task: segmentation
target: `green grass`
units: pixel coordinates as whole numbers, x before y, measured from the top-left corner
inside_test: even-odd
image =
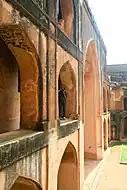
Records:
[[[127,164],[127,145],[123,144],[122,147],[121,154],[120,157],[121,155],[120,162],[122,164]]]

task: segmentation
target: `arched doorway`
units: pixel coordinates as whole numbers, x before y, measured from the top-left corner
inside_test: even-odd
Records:
[[[85,61],[85,65],[84,84],[84,93],[85,101],[84,99],[85,105],[84,110],[85,116],[84,114],[85,122],[84,132],[85,148],[85,159],[100,159],[102,156],[102,148],[101,150],[102,141],[101,130],[102,132],[101,115],[100,88],[100,81],[101,81],[99,68],[98,61],[96,53],[96,49],[94,41],[91,41],[88,46],[86,53]]]
[[[36,182],[31,179],[20,176],[20,178],[19,176],[13,185],[10,190],[42,190],[41,186]]]
[[[104,145],[104,149],[105,151],[108,147],[108,128],[106,124],[106,120],[104,118],[103,127],[103,137]]]
[[[39,115],[38,96],[38,84],[39,72],[37,60],[37,56],[36,51],[33,44],[20,26],[15,24],[11,25],[6,24],[0,26],[0,45],[2,50],[0,56],[2,59],[0,63],[1,80],[2,82],[0,95],[2,101],[2,93],[6,94],[5,95],[4,99],[7,99],[2,102],[6,102],[6,108],[3,109],[2,103],[0,106],[0,112],[7,117],[3,120],[6,120],[4,128],[0,132],[0,133],[8,131],[15,130],[20,128],[19,122],[22,128],[35,128],[38,121]],[[2,124],[2,118],[0,121]],[[7,125],[6,123],[7,120]]]
[[[69,62],[69,61],[65,63],[60,70],[58,82],[58,96],[59,96],[58,98],[59,102],[58,100],[59,110],[59,118],[61,114],[61,111],[60,110],[64,111],[61,109],[61,105],[60,103],[61,99],[61,95],[60,93],[61,89],[65,89],[66,96],[66,100],[65,104],[66,102],[65,111],[65,117],[69,119],[74,119],[76,116],[76,110],[77,112],[76,107],[77,107],[76,96],[76,80],[74,72]]]
[[[77,156],[76,151],[74,147],[71,143],[69,143],[66,148],[61,161],[59,168],[57,182],[57,189],[60,190],[67,190],[71,189],[76,190],[78,189],[78,169]]]

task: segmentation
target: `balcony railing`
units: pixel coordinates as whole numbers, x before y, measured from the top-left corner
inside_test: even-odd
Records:
[[[59,121],[58,124],[58,132],[57,130],[58,134],[58,138],[60,138],[58,139],[63,138],[73,133],[79,129],[79,121],[77,120],[67,120],[63,122]]]
[[[21,130],[17,131],[9,132],[5,134],[1,134],[0,139],[0,170],[29,155],[39,150],[48,145],[48,133],[46,132],[38,132],[27,130]]]
[[[47,13],[43,10],[41,5],[40,4],[37,0],[8,0],[6,1],[12,4],[12,5],[16,7],[17,10],[19,10],[21,16],[25,16],[26,17],[37,26],[41,30],[47,34],[50,33],[52,37],[53,37],[57,40],[59,45],[61,46],[76,59],[81,62],[83,61],[83,54],[79,49],[64,33],[57,25],[54,20],[51,19]],[[54,35],[52,33],[49,26],[53,25],[51,26],[53,26],[55,30]]]

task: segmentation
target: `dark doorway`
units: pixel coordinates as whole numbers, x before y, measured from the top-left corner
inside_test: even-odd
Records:
[[[126,136],[127,138],[127,116],[124,120],[124,136]]]
[[[58,89],[59,91],[62,87],[62,83],[60,78],[60,74],[59,76],[58,85]]]
[[[124,99],[124,110],[127,111],[127,97],[125,98]]]

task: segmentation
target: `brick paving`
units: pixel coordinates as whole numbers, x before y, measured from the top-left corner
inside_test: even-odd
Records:
[[[104,163],[102,168],[100,172],[101,174],[99,179],[97,183],[98,184],[94,184],[92,189],[99,190],[127,190],[127,175],[126,177],[127,171],[127,165],[123,165],[119,163],[120,159],[121,146],[120,145],[115,147],[115,146],[111,148],[111,151]],[[99,176],[99,173],[98,174]]]

